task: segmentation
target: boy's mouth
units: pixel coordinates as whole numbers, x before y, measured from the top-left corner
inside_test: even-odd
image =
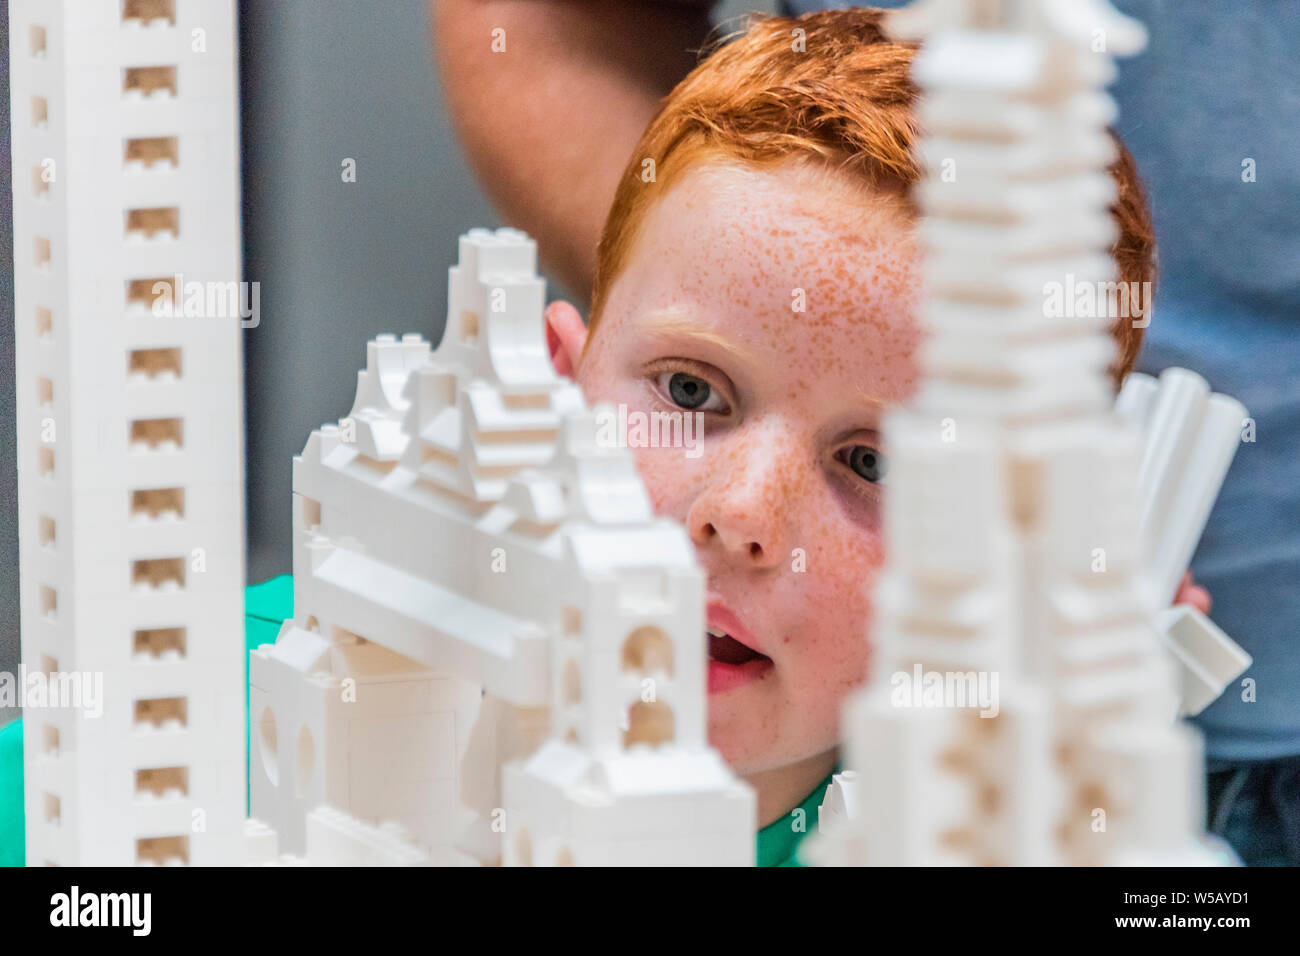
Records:
[[[709,640],[709,659],[731,665],[740,665],[756,659],[769,659],[724,632],[711,628],[708,630]]]
[[[735,688],[764,676],[773,666],[773,660],[737,637],[750,637],[738,620],[730,611],[718,604],[710,604],[708,611],[708,689],[711,694]]]

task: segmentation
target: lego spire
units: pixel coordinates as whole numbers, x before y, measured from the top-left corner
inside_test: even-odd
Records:
[[[1106,369],[1113,356],[1104,291],[1116,287],[1110,203],[1116,190],[1106,168],[1115,151],[1106,129],[1116,110],[1102,88],[1115,74],[1110,54],[1134,52],[1144,43],[1143,27],[1094,0],[930,0],[894,14],[888,25],[899,38],[924,40],[912,72],[924,95],[920,103],[924,272],[922,380],[913,399],[885,421],[892,480],[886,502],[887,561],[877,582],[873,677],[846,708],[847,765],[859,779],[834,790],[828,803],[836,827],[813,848],[822,861],[855,864],[1105,864],[1209,859],[1197,842],[1199,745],[1193,731],[1173,723],[1175,689],[1141,590],[1142,542],[1138,534],[1137,440],[1113,415]],[[1092,308],[1054,308],[1064,289],[1093,291]]]

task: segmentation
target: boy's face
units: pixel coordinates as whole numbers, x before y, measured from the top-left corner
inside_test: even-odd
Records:
[[[630,412],[702,412],[703,437],[698,449],[643,447],[636,450],[639,469],[656,510],[685,524],[709,580],[709,740],[740,773],[757,773],[813,757],[837,745],[842,699],[867,674],[871,584],[882,559],[881,520],[887,455],[880,433],[882,411],[909,395],[916,373],[918,271],[911,220],[898,198],[872,194],[843,175],[795,162],[763,170],[720,160],[689,171],[649,210],[575,376],[589,400],[625,404]],[[579,332],[566,344],[580,347]]]

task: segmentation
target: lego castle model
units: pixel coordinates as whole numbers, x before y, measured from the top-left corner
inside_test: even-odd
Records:
[[[22,651],[26,668],[104,674],[103,716],[29,708],[24,735],[28,864],[753,865],[756,801],[706,741],[704,578],[684,529],[654,515],[630,451],[599,440],[601,415],[548,361],[534,242],[512,229],[470,231],[451,270],[445,333],[437,349],[416,334],[371,341],[350,415],[313,433],[293,466],[294,617],[248,660],[252,817],[245,820],[241,317],[211,305],[240,276],[234,0],[11,0],[11,42]],[[1105,383],[1106,319],[1044,319],[1043,281],[1108,277],[1108,58],[1084,41],[1100,28],[1107,50],[1136,51],[1142,29],[1093,0],[1020,3],[939,0],[906,12],[899,25],[928,43],[915,68],[925,91],[926,165],[956,158],[956,182],[923,185],[931,337],[920,395],[891,419],[890,557],[880,588],[875,678],[846,712],[847,768],[828,793],[817,856],[827,864],[1200,862],[1198,741],[1173,716],[1205,707],[1249,661],[1203,614],[1163,610],[1190,558],[1231,457],[1244,409],[1186,371],[1130,379],[1113,416]],[[891,678],[915,671],[999,675],[996,717],[963,708],[897,707]],[[200,319],[182,304],[193,282],[207,306]]]
[[[252,657],[253,813],[281,834],[281,851],[307,853],[305,814],[322,802],[360,819],[398,821],[435,862],[558,865],[753,864],[754,797],[705,741],[704,578],[682,526],[654,516],[630,451],[598,442],[598,412],[587,409],[578,387],[555,373],[546,348],[535,244],[516,230],[474,230],[460,240],[460,262],[451,269],[447,330],[437,351],[416,335],[371,341],[351,414],[313,434],[294,464],[294,619]]]

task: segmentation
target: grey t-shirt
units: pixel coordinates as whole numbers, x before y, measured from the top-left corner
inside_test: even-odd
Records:
[[[1160,284],[1139,367],[1152,373],[1175,364],[1200,372],[1215,389],[1240,398],[1256,422],[1256,441],[1241,444],[1192,565],[1195,576],[1213,596],[1212,618],[1253,656],[1254,702],[1236,684],[1195,720],[1206,734],[1207,755],[1220,760],[1257,760],[1300,754],[1300,3],[1290,0],[1111,0],[1115,8],[1146,23],[1150,37],[1146,51],[1121,61],[1113,92],[1121,108],[1119,131],[1136,158],[1151,204],[1159,248]],[[788,0],[785,13],[851,5]]]

